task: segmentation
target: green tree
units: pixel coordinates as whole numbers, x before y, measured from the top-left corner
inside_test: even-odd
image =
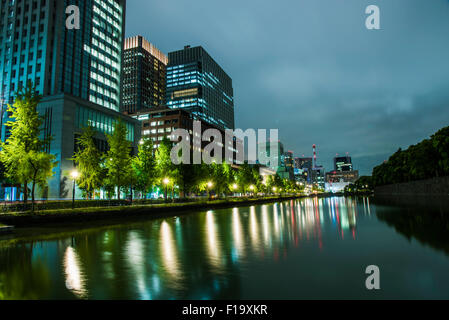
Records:
[[[88,199],[92,199],[94,192],[101,187],[104,177],[104,173],[101,166],[102,160],[102,154],[97,148],[94,141],[95,131],[92,127],[89,126],[84,129],[81,136],[77,139],[79,150],[74,155],[73,160],[80,174],[77,183],[80,189],[84,191]]]
[[[218,196],[224,194],[226,195],[229,191],[231,182],[233,182],[233,178],[231,166],[225,162],[221,164],[212,163],[209,167],[208,165],[209,171],[209,175],[210,179],[213,183],[213,188]]]
[[[236,173],[237,179],[237,183],[239,187],[243,192],[245,194],[247,193],[251,185],[256,186],[258,181],[257,180],[258,173],[256,174],[254,170],[247,163],[240,165],[240,170]]]
[[[179,184],[181,195],[182,197],[186,197],[191,193],[200,191],[200,185],[208,178],[209,172],[208,166],[204,164],[181,164],[177,166],[177,177],[176,179]]]
[[[145,200],[147,195],[151,190],[155,183],[156,173],[156,163],[154,153],[154,147],[152,141],[149,139],[144,139],[139,147],[138,155],[133,159],[133,166],[136,176],[136,186],[137,190],[143,193]]]
[[[171,179],[173,184],[176,176],[180,177],[176,171],[176,167],[173,163],[171,157],[172,144],[168,138],[164,137],[157,149],[155,157],[157,182],[161,185],[163,185],[163,180],[166,178]]]
[[[156,169],[156,182],[165,192],[165,197],[168,198],[168,190],[172,190],[172,195],[174,192],[174,186],[180,182],[182,177],[179,168],[176,167],[172,161],[171,157],[172,143],[168,138],[164,137],[158,147],[155,155]]]
[[[107,178],[108,184],[118,188],[117,196],[119,200],[121,191],[129,187],[132,173],[131,143],[127,139],[127,130],[125,125],[122,120],[118,119],[114,126],[114,131],[112,135],[107,135],[107,139],[109,146],[109,150],[106,156],[105,166],[107,170]]]
[[[433,145],[439,155],[438,160],[439,158],[439,167],[441,174],[445,175],[449,175],[449,127],[445,127],[433,135],[432,138]]]
[[[41,138],[43,119],[37,111],[37,107],[41,99],[40,95],[36,93],[35,89],[29,84],[26,88],[17,93],[14,104],[8,106],[8,112],[10,112],[12,121],[10,121],[5,125],[10,128],[11,135],[5,143],[1,142],[1,149],[0,158],[6,168],[6,176],[12,180],[23,185],[24,193],[24,201],[27,202],[28,196],[28,183],[32,184],[31,192],[32,200],[32,211],[34,211],[36,185],[43,187],[47,184],[47,180],[54,174],[53,169],[57,164],[55,156],[44,152],[44,148],[50,144],[51,140],[50,136]]]

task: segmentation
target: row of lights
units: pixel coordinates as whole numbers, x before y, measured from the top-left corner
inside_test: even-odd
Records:
[[[77,179],[79,178],[80,174],[78,170],[75,169],[71,171],[70,175],[72,179],[74,182],[74,187],[75,189],[75,184]],[[164,178],[163,181],[164,185],[167,186],[170,184],[170,179],[168,178]],[[211,189],[214,185],[212,181],[209,181],[207,184],[208,188]],[[235,192],[238,188],[238,186],[237,184],[233,184],[233,190],[235,190]],[[252,191],[254,191],[256,186],[252,185],[248,188]],[[277,188],[275,187],[273,187],[273,192],[277,192]],[[279,191],[282,191],[282,189],[279,189]]]

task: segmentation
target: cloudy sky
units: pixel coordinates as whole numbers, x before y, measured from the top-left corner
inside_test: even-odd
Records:
[[[295,155],[312,155],[312,144],[318,145],[318,162],[330,170],[334,155],[348,152],[352,155],[355,168],[366,174],[400,147],[407,147],[429,136],[440,128],[449,125],[449,0],[443,0],[225,0],[127,0],[127,36],[141,34],[165,53],[181,49],[186,45],[202,45],[233,79],[237,128],[280,128],[280,137],[286,149],[294,151]],[[368,5],[378,5],[381,12],[381,30],[367,30],[365,26],[365,10]]]

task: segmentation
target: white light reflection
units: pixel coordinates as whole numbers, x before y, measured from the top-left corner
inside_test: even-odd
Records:
[[[178,281],[182,279],[182,272],[181,272],[178,260],[175,240],[170,225],[165,221],[161,223],[160,243],[161,255],[162,261],[164,268],[170,276],[174,280]]]
[[[367,201],[368,215],[371,216],[370,203],[370,199],[368,196]]]
[[[258,225],[255,208],[253,205],[250,209],[250,233],[252,245],[255,250],[255,251],[259,251],[259,232]]]
[[[206,215],[206,230],[208,242],[208,252],[209,258],[211,265],[219,270],[221,267],[222,257],[219,243],[218,238],[216,226],[214,219],[214,215],[212,211],[208,211]]]
[[[270,234],[268,216],[268,209],[266,205],[263,205],[262,208],[262,223],[264,238],[264,244],[266,247],[267,243],[271,248],[271,239],[269,238]]]
[[[74,248],[70,247],[67,247],[64,257],[64,265],[66,281],[66,288],[76,295],[79,298],[87,298],[86,280],[82,270],[81,262]]]
[[[277,237],[279,240],[280,228],[279,223],[279,219],[277,205],[276,203],[274,206],[273,204],[273,216],[275,231]]]
[[[147,300],[151,300],[151,294],[146,284],[145,277],[145,262],[144,255],[145,255],[143,242],[141,236],[136,232],[129,232],[129,238],[126,245],[125,254],[128,263],[136,282],[136,286],[140,299]]]
[[[242,227],[240,219],[239,210],[238,208],[234,208],[232,217],[233,235],[234,243],[237,256],[237,258],[239,258],[244,255],[244,241]]]

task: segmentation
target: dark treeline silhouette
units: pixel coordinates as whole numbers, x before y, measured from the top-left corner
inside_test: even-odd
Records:
[[[400,149],[389,158],[389,160],[374,168],[373,173],[373,182],[375,186],[381,186],[434,178],[436,177],[449,176],[449,127],[445,127],[433,135],[428,139],[424,140],[416,145],[411,146],[406,150]]]

